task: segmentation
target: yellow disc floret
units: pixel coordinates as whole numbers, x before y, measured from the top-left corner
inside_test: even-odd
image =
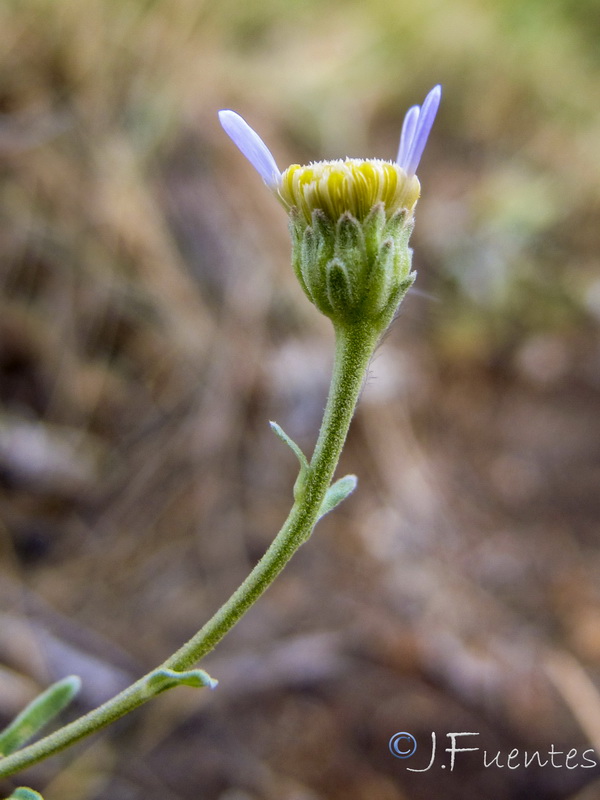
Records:
[[[409,176],[397,163],[380,160],[349,159],[311,163],[307,166],[291,165],[282,175],[277,194],[288,211],[295,209],[304,216],[310,225],[313,210],[320,209],[333,221],[337,220],[347,211],[358,220],[362,222],[376,204],[383,203],[387,219],[400,209],[413,210],[420,193],[420,185],[416,176]]]

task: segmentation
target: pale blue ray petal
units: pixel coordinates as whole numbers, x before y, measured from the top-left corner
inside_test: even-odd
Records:
[[[405,116],[402,129],[399,146],[398,155],[396,160],[398,165],[403,169],[405,169],[406,160],[418,121],[420,113],[420,106],[413,106],[408,111]]]
[[[260,137],[245,121],[242,117],[232,110],[220,110],[219,119],[223,128],[242,153],[256,169],[269,188],[274,189],[280,184],[281,174],[271,153]]]
[[[428,94],[421,108],[416,128],[407,154],[404,168],[409,175],[415,174],[427,142],[441,99],[441,86],[437,84]]]

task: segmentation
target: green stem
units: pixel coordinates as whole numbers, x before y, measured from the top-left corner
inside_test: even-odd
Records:
[[[320,432],[300,499],[294,504],[284,525],[262,558],[241,585],[199,632],[163,663],[158,669],[185,670],[197,662],[216,645],[254,603],[278,575],[302,543],[308,539],[318,519],[322,502],[331,483],[356,405],[368,365],[378,338],[378,332],[369,324],[357,323],[352,325],[336,327],[336,345],[335,360],[329,395]],[[10,775],[52,755],[118,719],[150,699],[154,693],[148,691],[148,673],[125,690],[94,710],[44,738],[0,760],[0,777]]]

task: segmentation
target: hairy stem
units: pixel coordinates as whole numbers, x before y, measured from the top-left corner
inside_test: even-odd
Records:
[[[332,480],[356,405],[368,365],[378,338],[378,331],[365,322],[336,327],[336,352],[329,395],[321,428],[301,495],[292,508],[284,525],[262,558],[241,585],[206,624],[185,644],[158,668],[182,671],[194,665],[216,645],[256,601],[282,570],[301,544],[308,539],[319,517],[320,508]],[[116,696],[90,712],[46,737],[0,760],[0,777],[10,775],[52,755],[106,726],[149,700],[156,693],[149,690],[148,678],[154,670]]]

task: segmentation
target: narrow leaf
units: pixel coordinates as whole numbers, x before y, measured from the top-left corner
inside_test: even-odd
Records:
[[[307,459],[300,448],[283,430],[276,422],[271,421],[270,425],[275,434],[286,444],[287,444],[297,457],[300,464],[300,471],[294,486],[294,497],[297,501],[302,492],[310,469]]]
[[[76,676],[70,676],[55,683],[37,697],[0,733],[0,756],[5,756],[17,750],[21,747],[64,709],[73,699],[77,694],[81,685],[80,679]]]
[[[353,492],[357,484],[357,479],[355,475],[347,475],[337,481],[329,487],[320,509],[319,514],[319,519],[331,511]]]
[[[146,687],[150,695],[155,695],[172,688],[184,685],[195,687],[195,688],[206,687],[213,689],[217,686],[218,682],[207,674],[204,670],[196,669],[181,672],[169,669],[162,668],[155,671],[146,679]]]
[[[7,800],[43,800],[42,795],[36,791],[31,789],[27,787],[19,787],[13,791],[13,792]]]

